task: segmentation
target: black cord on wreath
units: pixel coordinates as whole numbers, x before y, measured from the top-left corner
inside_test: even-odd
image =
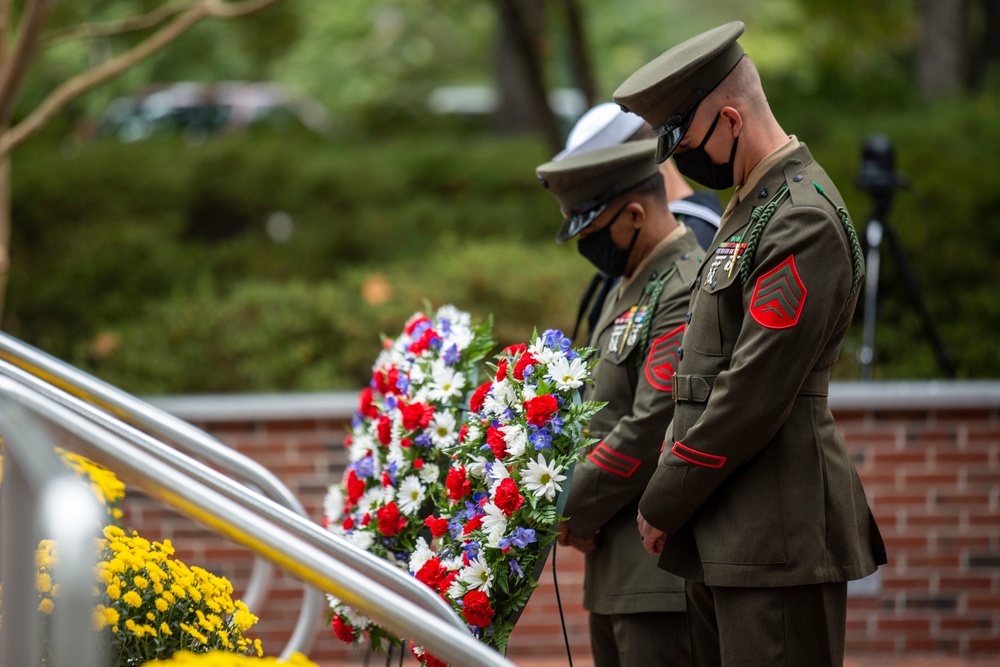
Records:
[[[556,552],[559,546],[554,544],[551,551],[552,571],[553,581],[559,615],[566,648],[569,667],[573,667],[572,655],[566,626],[566,622],[562,607],[556,573]]]

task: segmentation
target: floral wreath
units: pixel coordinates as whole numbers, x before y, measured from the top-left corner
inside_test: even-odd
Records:
[[[586,425],[603,404],[580,401],[580,389],[590,378],[592,349],[574,350],[561,331],[549,330],[525,344],[510,346],[495,358],[493,377],[474,391],[456,440],[443,449],[451,464],[439,469],[444,478],[428,496],[434,503],[422,521],[407,559],[408,572],[437,592],[451,606],[477,638],[504,654],[510,633],[535,587],[546,557],[556,537],[555,527],[560,519],[562,493],[581,451],[594,441],[585,432]],[[356,642],[366,632],[373,642],[390,635],[350,609],[338,604],[330,615],[334,632],[341,640]],[[410,648],[423,665],[438,667],[446,664],[417,645]]]
[[[474,325],[469,314],[446,304],[430,317],[418,311],[407,321],[399,338],[383,340],[383,349],[374,363],[370,386],[362,390],[346,441],[349,459],[341,483],[330,487],[324,501],[324,527],[361,547],[406,569],[413,551],[418,547],[421,533],[427,533],[422,520],[432,512],[434,499],[445,492],[444,480],[451,462],[451,449],[458,443],[460,423],[468,387],[475,381],[477,365],[494,345],[490,323]],[[330,623],[336,636],[347,643],[359,643],[364,632],[374,648],[381,648],[383,639],[398,645],[401,641],[331,595]]]

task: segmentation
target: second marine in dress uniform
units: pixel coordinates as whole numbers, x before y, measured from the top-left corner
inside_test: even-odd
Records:
[[[615,93],[616,102],[645,118],[659,133],[658,160],[673,156],[682,174],[716,190],[738,185],[698,275],[692,282],[691,312],[673,388],[677,403],[662,460],[640,502],[639,530],[649,551],[660,553],[660,567],[686,578],[694,662],[700,666],[840,666],[844,657],[847,581],[864,577],[886,561],[884,547],[850,456],[836,428],[827,397],[830,374],[852,318],[864,272],[858,239],[837,189],[803,143],[780,128],[769,107],[756,70],[737,42],[744,25],[735,21],[681,43],[633,74]]]
[[[576,466],[564,512],[569,518],[560,528],[560,543],[574,545],[587,553],[584,604],[590,613],[591,641],[595,664],[603,667],[690,664],[683,580],[656,567],[656,558],[645,552],[634,531],[639,497],[656,467],[665,429],[673,413],[672,381],[685,324],[690,283],[696,276],[702,253],[692,232],[674,218],[667,207],[662,177],[654,161],[655,139],[626,143],[547,163],[537,168],[539,178],[558,200],[565,218],[558,242],[579,235],[578,250],[606,275],[623,278],[608,295],[590,340],[598,358],[585,399],[608,403],[589,423],[591,434],[601,439]]]

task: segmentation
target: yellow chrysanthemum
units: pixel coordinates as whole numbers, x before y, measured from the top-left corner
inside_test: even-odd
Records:
[[[40,601],[38,608],[39,611],[46,614],[51,614],[54,608],[54,604],[52,599],[48,598],[45,598]]]
[[[131,590],[126,592],[122,596],[122,600],[132,607],[137,608],[141,606],[142,602],[142,597],[136,592]]]
[[[52,588],[52,583],[50,575],[44,572],[38,572],[36,575],[36,590],[41,593],[49,593]]]
[[[133,578],[133,582],[137,588],[141,590],[145,590],[149,585],[149,580],[142,576],[136,576]]]

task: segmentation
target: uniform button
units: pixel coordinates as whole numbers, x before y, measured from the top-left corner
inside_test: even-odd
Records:
[[[690,253],[684,252],[680,257],[681,260],[688,260],[690,256]]]
[[[694,285],[695,289],[696,288],[700,287],[701,283],[701,279],[700,276],[695,280]]]
[[[658,272],[654,270],[655,271],[652,271],[649,277],[650,282],[651,281],[655,280],[658,276]]]
[[[683,359],[684,353],[683,348],[678,348],[677,356],[679,361]]]
[[[794,174],[793,181],[796,182],[800,182],[803,178],[803,174],[799,173],[798,172],[795,176]]]
[[[710,288],[714,290],[716,288],[717,284],[717,280],[713,280],[713,281],[710,286]]]
[[[692,312],[690,311],[688,311],[686,315],[686,323],[689,324],[690,324],[692,317]]]
[[[769,195],[769,191],[767,188],[763,188],[758,194],[758,198],[763,198],[768,196]]]

